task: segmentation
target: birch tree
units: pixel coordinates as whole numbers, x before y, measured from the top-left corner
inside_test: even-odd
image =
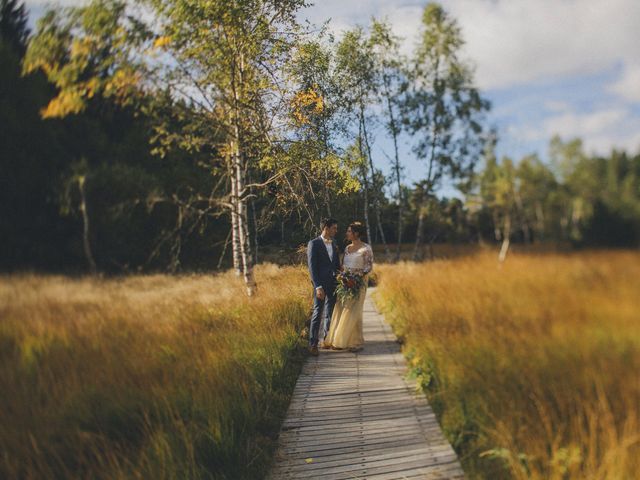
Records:
[[[401,99],[403,85],[405,81],[403,71],[404,60],[399,51],[400,44],[398,38],[393,35],[388,24],[374,19],[371,28],[371,37],[372,49],[375,56],[380,78],[379,94],[385,115],[384,125],[392,139],[394,148],[392,162],[393,178],[396,184],[396,199],[398,206],[397,233],[397,243],[395,255],[395,261],[399,261],[402,241],[404,208],[405,200],[403,195],[404,191],[402,184],[402,172],[404,168],[400,160],[399,147],[399,136],[402,131],[399,112],[399,106]]]
[[[268,186],[279,172],[265,178],[260,161],[271,154],[278,132],[275,123],[283,107],[281,70],[298,35],[297,11],[306,5],[305,0],[218,0],[212,1],[150,0],[131,5],[119,0],[96,0],[86,7],[65,9],[63,17],[52,10],[45,17],[25,60],[25,72],[41,68],[60,90],[43,112],[44,116],[59,117],[81,112],[95,96],[102,95],[126,104],[140,91],[165,92],[170,102],[180,102],[188,107],[182,111],[179,131],[171,121],[157,123],[155,136],[161,149],[171,142],[187,150],[211,152],[213,169],[222,163],[227,179],[225,193],[209,200],[212,204],[227,211],[231,219],[233,256],[236,272],[243,277],[250,295],[256,290],[249,232],[248,207],[256,189]],[[145,24],[140,20],[143,9],[151,9],[153,21]],[[247,180],[250,173],[256,180],[253,184]]]
[[[149,0],[159,18],[158,37],[178,67],[170,70],[170,78],[198,103],[199,107],[210,116],[222,133],[223,141],[218,150],[227,165],[230,187],[228,201],[222,203],[231,215],[234,266],[238,274],[243,276],[249,296],[256,290],[249,232],[248,207],[252,188],[268,186],[274,178],[261,179],[252,184],[247,181],[249,170],[258,170],[261,159],[272,152],[278,109],[282,108],[281,95],[282,79],[280,74],[293,46],[298,27],[296,12],[307,4],[304,0],[211,0]]]
[[[423,161],[426,168],[424,176],[416,185],[425,203],[435,187],[447,176],[453,179],[470,176],[483,148],[483,114],[489,107],[489,103],[481,97],[477,88],[473,86],[472,70],[458,57],[463,43],[461,31],[455,19],[451,18],[439,4],[431,3],[425,8],[422,19],[422,30],[420,40],[412,59],[409,74],[410,87],[404,107],[404,121],[410,133],[418,139],[413,150],[418,158]],[[420,259],[424,236],[425,204],[418,207],[418,223],[413,259]]]
[[[361,178],[363,186],[364,204],[363,210],[367,237],[372,241],[369,213],[369,207],[372,202],[377,227],[388,258],[389,253],[381,220],[379,196],[372,193],[382,191],[385,186],[376,181],[376,172],[373,160],[371,145],[372,144],[370,119],[368,113],[369,106],[376,102],[379,85],[379,76],[378,67],[370,39],[360,26],[345,33],[337,47],[337,67],[340,80],[341,92],[347,114],[356,120],[358,125],[357,144],[360,149],[360,157],[366,159],[367,163],[362,164]]]

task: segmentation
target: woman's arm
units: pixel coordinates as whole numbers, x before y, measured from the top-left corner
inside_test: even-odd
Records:
[[[372,248],[368,245],[367,245],[364,252],[363,253],[364,264],[363,273],[367,274],[371,272],[373,268],[373,253]]]

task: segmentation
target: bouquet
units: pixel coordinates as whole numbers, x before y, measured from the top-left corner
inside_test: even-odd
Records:
[[[357,297],[361,289],[364,285],[364,276],[360,273],[343,271],[338,273],[336,277],[337,281],[336,293],[337,297],[343,305],[348,300]]]

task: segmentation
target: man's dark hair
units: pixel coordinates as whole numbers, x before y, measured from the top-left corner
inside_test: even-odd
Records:
[[[321,226],[321,230],[324,230],[324,228],[327,228],[337,224],[338,223],[336,219],[332,218],[323,218],[320,225]]]

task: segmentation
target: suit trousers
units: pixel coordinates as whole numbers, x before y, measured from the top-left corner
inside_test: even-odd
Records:
[[[329,331],[331,319],[336,300],[334,289],[325,289],[326,294],[324,300],[317,299],[316,291],[313,292],[314,298],[313,310],[310,322],[309,335],[309,346],[318,346],[320,334],[324,340],[324,338]],[[322,325],[322,331],[320,331],[320,326]]]

